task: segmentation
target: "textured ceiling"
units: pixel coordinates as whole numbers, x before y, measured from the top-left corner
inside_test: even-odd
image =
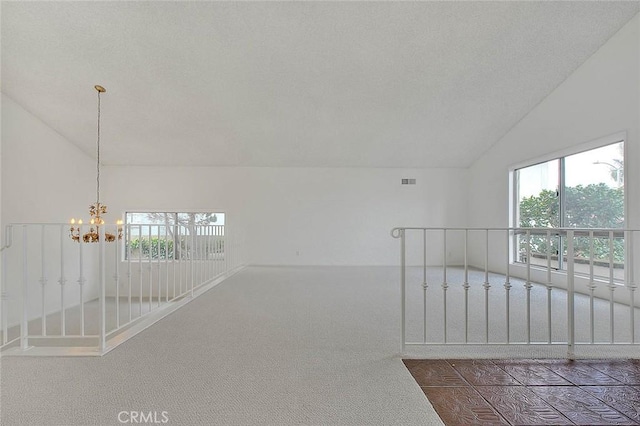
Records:
[[[102,99],[102,158],[105,164],[136,165],[379,167],[466,167],[501,137],[640,10],[639,2],[140,2],[2,2],[2,91],[93,157],[95,148],[96,83],[108,88]]]

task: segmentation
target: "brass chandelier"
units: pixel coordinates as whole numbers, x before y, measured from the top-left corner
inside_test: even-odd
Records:
[[[106,92],[105,88],[99,85],[95,85],[98,95],[98,108],[97,131],[97,169],[96,182],[97,186],[96,193],[96,202],[89,207],[90,218],[90,227],[88,232],[82,234],[82,220],[76,221],[73,217],[70,222],[70,238],[76,242],[80,242],[80,237],[86,243],[100,242],[100,226],[105,224],[102,215],[107,213],[107,206],[100,202],[100,94]],[[123,235],[122,220],[116,221],[117,229],[117,235],[105,232],[104,239],[107,242],[114,242],[116,239],[121,240]]]

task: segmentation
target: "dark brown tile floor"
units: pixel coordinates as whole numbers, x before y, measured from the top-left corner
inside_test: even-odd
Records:
[[[640,425],[640,360],[455,360],[404,360],[404,364],[416,380],[445,425]]]

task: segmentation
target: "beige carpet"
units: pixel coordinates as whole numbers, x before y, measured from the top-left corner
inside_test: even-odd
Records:
[[[396,268],[346,267],[306,267],[300,268],[252,267],[246,269],[101,358],[3,358],[0,366],[2,425],[118,425],[118,413],[124,411],[157,412],[159,421],[164,410],[173,425],[419,425],[442,424],[398,356],[400,346],[398,273]]]

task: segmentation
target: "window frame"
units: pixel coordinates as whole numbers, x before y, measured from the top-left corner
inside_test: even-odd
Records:
[[[566,205],[565,196],[565,158],[574,155],[619,143],[623,143],[623,157],[625,161],[625,167],[622,172],[624,181],[623,192],[624,196],[623,205],[623,212],[625,220],[625,228],[628,217],[628,180],[626,180],[628,151],[627,132],[623,131],[564,149],[552,152],[534,159],[514,164],[509,167],[509,227],[514,228],[519,228],[519,197],[518,170],[552,161],[558,159],[558,185],[559,221],[562,227],[566,226],[565,210]],[[513,265],[523,265],[518,259],[518,245],[516,241],[517,236],[514,234],[510,241],[511,247],[509,251],[509,263]],[[561,259],[557,268],[563,271]]]
[[[141,224],[131,223],[127,221],[128,215],[133,214],[161,213],[176,214],[204,214],[209,213],[221,215],[224,215],[224,225],[211,225],[214,226],[223,226],[223,237],[226,233],[227,219],[228,219],[226,210],[220,209],[191,209],[187,210],[173,209],[138,209],[132,210],[124,210],[122,215],[123,225],[126,229],[128,225],[133,227],[139,225],[145,226],[152,225],[158,225],[156,224]],[[123,238],[121,252],[122,254],[121,261],[129,261],[127,254],[126,240]],[[129,259],[133,262],[139,261],[140,262],[147,261],[147,258],[139,257]],[[180,259],[167,259],[162,261],[175,262],[180,262]]]

